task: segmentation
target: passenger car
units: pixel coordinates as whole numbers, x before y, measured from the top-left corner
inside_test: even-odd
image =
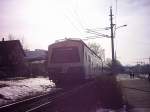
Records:
[[[66,39],[49,45],[48,52],[48,67],[49,79],[54,81],[53,82],[57,85],[62,85],[66,83],[68,84],[81,83],[83,82],[94,78],[102,73],[102,61],[100,57],[96,55],[96,53],[89,48],[82,40],[70,39]]]

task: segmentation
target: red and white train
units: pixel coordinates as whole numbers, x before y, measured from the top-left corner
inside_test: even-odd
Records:
[[[65,84],[70,84],[83,82],[96,77],[101,74],[102,74],[103,70],[103,64],[101,58],[95,54],[95,52],[90,49],[82,40],[69,39],[65,39],[65,40],[60,41],[53,44],[49,45],[48,52],[48,67],[49,79],[53,81],[56,85],[57,86]]]

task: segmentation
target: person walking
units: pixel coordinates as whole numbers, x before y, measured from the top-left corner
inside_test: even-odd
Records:
[[[130,78],[132,78],[132,72],[131,71],[129,72]]]
[[[129,71],[131,72],[129,73],[131,80],[134,76],[133,71]]]
[[[150,83],[150,71],[148,74],[148,79]]]
[[[133,79],[135,75],[133,71],[132,73],[132,77]]]

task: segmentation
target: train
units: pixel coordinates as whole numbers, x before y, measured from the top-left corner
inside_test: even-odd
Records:
[[[81,40],[79,39],[65,39],[56,42],[48,46],[48,69],[49,79],[53,81],[54,82],[56,86],[60,86],[64,84],[70,84],[68,85],[85,82],[88,80],[94,79],[96,77],[101,74],[102,74],[103,70],[103,63],[102,59]]]

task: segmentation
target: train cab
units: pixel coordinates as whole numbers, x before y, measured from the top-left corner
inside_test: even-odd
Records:
[[[84,74],[83,59],[83,55],[82,53],[83,49],[83,45],[77,41],[73,41],[69,40],[68,41],[64,41],[56,43],[53,44],[49,46],[48,53],[48,68],[49,78],[55,82],[56,83],[58,81],[65,81],[63,82],[69,81],[78,80],[82,78],[84,78]]]

